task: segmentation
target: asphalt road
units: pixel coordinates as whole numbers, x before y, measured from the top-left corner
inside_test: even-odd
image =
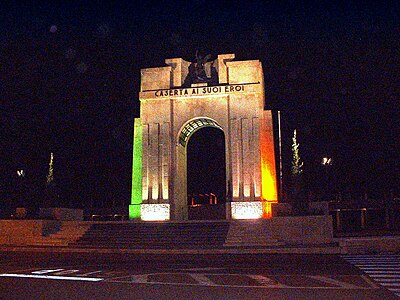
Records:
[[[0,252],[0,299],[187,299],[397,299],[394,294],[375,283],[372,279],[337,255],[319,255],[269,254],[243,255],[221,254],[206,255],[180,254],[168,255],[122,254],[27,252]]]

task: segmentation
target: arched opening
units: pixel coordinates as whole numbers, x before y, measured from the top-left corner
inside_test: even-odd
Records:
[[[225,139],[223,131],[219,128],[205,126],[193,133],[188,140],[187,146],[187,189],[188,219],[225,219],[226,215],[225,211],[226,193],[226,168],[225,145]]]

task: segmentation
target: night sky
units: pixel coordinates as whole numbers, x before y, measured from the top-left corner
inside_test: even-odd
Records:
[[[74,207],[91,206],[109,207],[112,203],[128,205],[130,196],[132,153],[133,118],[139,116],[140,68],[164,66],[165,58],[181,57],[194,62],[196,50],[215,59],[218,54],[236,53],[236,60],[259,59],[263,62],[266,90],[266,108],[281,111],[284,178],[286,183],[290,170],[292,133],[296,129],[308,188],[317,190],[323,183],[322,157],[329,156],[334,159],[329,171],[335,189],[358,196],[366,191],[374,197],[381,197],[392,189],[399,197],[400,151],[400,90],[400,6],[397,1],[369,4],[359,1],[348,1],[344,6],[320,1],[307,5],[298,0],[275,5],[260,1],[223,2],[197,0],[184,2],[162,1],[155,3],[151,1],[109,1],[91,2],[67,1],[63,4],[46,4],[40,4],[10,4],[0,10],[0,202],[8,206],[23,193],[29,206],[38,206],[45,185],[50,153],[55,152],[54,177],[60,204]],[[26,171],[25,178],[18,178],[16,171],[21,168]]]

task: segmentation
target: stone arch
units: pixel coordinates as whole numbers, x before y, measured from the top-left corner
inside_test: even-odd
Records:
[[[139,96],[141,107],[140,118],[135,118],[133,157],[132,196],[129,211],[130,218],[140,218],[144,220],[187,220],[186,196],[187,179],[184,175],[186,166],[186,158],[185,147],[192,133],[205,126],[213,126],[222,130],[225,137],[226,177],[229,201],[226,212],[227,218],[258,218],[271,216],[271,204],[277,202],[277,191],[272,116],[272,112],[265,109],[264,79],[261,62],[257,60],[243,61],[233,61],[234,54],[219,55],[212,63],[218,75],[218,80],[183,84],[188,75],[190,63],[180,58],[166,59],[166,67],[141,69],[141,90]]]

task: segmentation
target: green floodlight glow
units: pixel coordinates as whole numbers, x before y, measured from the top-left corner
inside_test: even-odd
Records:
[[[133,155],[132,180],[131,206],[129,204],[129,219],[135,219],[140,218],[141,214],[140,208],[142,201],[142,126],[140,118],[135,118],[134,123]]]

